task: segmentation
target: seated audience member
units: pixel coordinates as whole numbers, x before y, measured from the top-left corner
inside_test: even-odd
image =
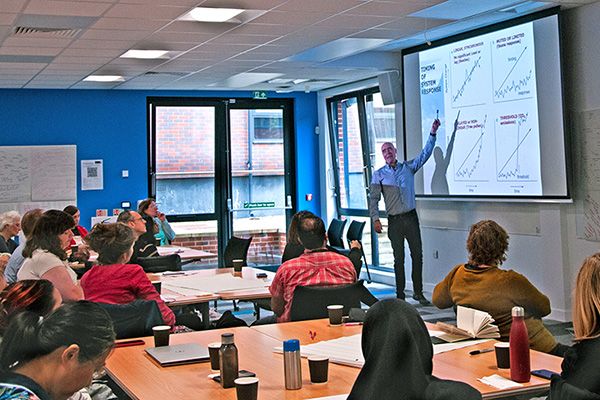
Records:
[[[3,336],[6,328],[11,318],[18,313],[24,311],[30,311],[41,317],[45,317],[58,308],[62,303],[62,298],[60,294],[50,281],[41,279],[39,280],[25,280],[13,283],[6,287],[0,294],[0,336]]]
[[[73,234],[73,238],[71,242],[71,246],[83,244],[83,239],[87,236],[88,232],[86,228],[80,225],[79,226],[80,218],[80,211],[77,207],[73,205],[69,205],[62,210],[72,216],[75,222],[75,226],[72,230]]]
[[[325,226],[321,219],[313,214],[300,219],[298,226],[298,234],[301,242],[306,249],[303,254],[282,264],[277,271],[269,290],[272,296],[271,303],[272,310],[277,316],[277,322],[285,322],[290,320],[290,313],[294,290],[297,286],[320,285],[334,285],[349,284],[355,282],[357,277],[355,268],[347,257],[328,250],[326,244]]]
[[[509,236],[505,230],[495,222],[490,220],[484,220],[472,225],[467,241],[467,249],[469,253],[469,263],[456,265],[443,280],[435,286],[432,303],[441,309],[461,305],[484,311],[490,314],[497,324],[503,341],[508,341],[512,321],[511,310],[516,305],[523,307],[525,311],[525,321],[529,336],[531,349],[562,356],[567,347],[558,343],[551,333],[544,326],[541,319],[551,312],[549,299],[530,283],[526,277],[512,270],[503,270],[498,268],[506,258]]]
[[[576,344],[565,353],[565,357],[562,363],[562,371],[560,376],[555,375],[552,380],[549,400],[570,399],[568,400],[600,399],[600,252],[585,259],[576,279],[573,307],[573,324]]]
[[[151,257],[159,255],[155,243],[154,237],[152,234],[148,235],[147,233],[145,220],[140,215],[140,214],[134,211],[124,211],[118,215],[117,222],[127,224],[133,231],[135,241],[134,246],[133,253],[129,262],[129,264],[137,264],[137,259],[140,257]]]
[[[82,276],[81,283],[86,299],[95,302],[113,304],[127,304],[137,299],[150,300],[156,301],[159,307],[165,323],[171,326],[175,325],[175,317],[173,312],[163,301],[143,270],[139,265],[127,264],[133,251],[134,235],[132,229],[121,223],[96,225],[85,239],[91,248],[98,253],[97,265],[95,265]]]
[[[19,313],[12,318],[6,330],[0,348],[0,398],[23,399],[65,399],[90,383],[94,375],[103,369],[105,361],[114,345],[115,335],[110,317],[100,306],[86,301],[80,301],[63,305],[47,317],[41,318],[37,313],[26,311]]]
[[[23,235],[18,246],[11,256],[9,260],[4,273],[7,283],[13,283],[17,281],[17,274],[25,259],[22,253],[28,237],[30,237],[36,222],[41,216],[43,212],[41,209],[33,209],[24,214],[21,220],[21,227]]]
[[[17,211],[9,211],[4,213],[0,214],[0,253],[8,253],[12,254],[18,246],[17,242],[12,238],[19,234],[20,230],[21,217]]]
[[[155,233],[154,237],[160,241],[160,245],[165,245],[169,244],[174,240],[176,235],[166,218],[165,214],[159,211],[155,199],[149,198],[140,202],[138,209],[138,213],[143,217],[146,222],[147,231]]]
[[[464,400],[481,399],[481,394],[469,385],[459,382],[442,380],[432,376],[433,362],[433,349],[429,333],[416,309],[401,299],[386,299],[378,302],[367,311],[362,334],[362,350],[365,361],[347,400],[375,399],[380,400],[394,399],[411,400],[450,400],[459,399]]]
[[[282,258],[282,263],[299,256],[303,253],[305,249],[303,245],[301,244],[298,233],[298,226],[299,220],[307,216],[314,216],[314,214],[309,211],[300,211],[293,216],[287,231],[287,241]],[[362,266],[362,262],[361,245],[357,240],[353,240],[350,245],[351,248],[348,257],[351,261],[357,272],[357,276]],[[337,252],[336,249],[328,245],[327,249],[331,251]]]
[[[65,302],[74,301],[83,299],[83,292],[77,281],[77,275],[68,264],[66,251],[70,246],[73,233],[72,229],[75,225],[72,217],[60,210],[47,210],[37,221],[23,251],[23,255],[26,259],[17,274],[18,280],[33,279],[45,279],[51,281],[58,290]]]

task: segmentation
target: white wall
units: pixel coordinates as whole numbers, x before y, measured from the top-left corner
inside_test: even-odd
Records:
[[[468,223],[481,218],[494,219],[506,228],[511,236],[508,257],[503,268],[513,269],[525,275],[543,292],[549,296],[552,307],[550,318],[561,320],[571,320],[571,295],[574,279],[584,258],[600,250],[600,243],[579,239],[576,234],[576,222],[581,212],[581,191],[577,177],[574,175],[572,190],[575,202],[571,204],[559,204],[471,203],[418,201],[418,207],[422,222],[425,290],[430,292],[455,264],[466,261],[465,239],[468,233]],[[574,138],[577,132],[573,132],[569,121],[574,112],[600,108],[600,30],[596,27],[600,17],[600,2],[565,11],[562,19],[564,92],[565,102],[566,134]],[[330,152],[326,142],[328,138],[325,106],[319,106],[319,123],[321,127],[321,159],[323,170],[329,167]],[[330,193],[328,204],[323,204],[323,215],[333,215],[333,203]],[[324,102],[325,98],[333,95],[332,91],[320,94],[319,100]],[[577,161],[577,151],[572,149],[572,159]],[[433,258],[434,249],[438,252],[440,258]],[[326,190],[326,184],[322,183],[321,187]],[[338,88],[335,93],[344,92]]]

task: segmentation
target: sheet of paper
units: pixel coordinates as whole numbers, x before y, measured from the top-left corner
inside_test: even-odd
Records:
[[[97,160],[81,160],[81,190],[103,190],[103,160],[99,159]]]
[[[345,365],[361,368],[364,364],[364,359],[361,348],[361,334],[318,342],[308,345],[303,345],[300,350],[302,357],[315,356],[324,356],[329,358],[330,362]],[[282,352],[282,347],[275,347],[274,352]]]
[[[507,389],[524,386],[521,384],[505,378],[496,374],[495,374],[481,378],[478,378],[479,381],[488,385],[502,390]]]
[[[208,277],[204,277],[196,275],[186,275],[173,277],[163,281],[162,284],[166,287],[179,293],[183,289],[191,289],[197,292],[203,292],[218,293],[230,291],[264,288],[270,284],[262,280],[245,279],[226,273]]]
[[[491,340],[489,339],[478,339],[476,340],[468,340],[460,342],[439,344],[433,345],[434,350],[434,354],[439,354],[445,352],[454,350],[469,346],[476,344],[486,342]]]

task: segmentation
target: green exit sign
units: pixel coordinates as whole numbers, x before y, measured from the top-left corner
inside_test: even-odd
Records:
[[[265,208],[274,208],[275,206],[275,202],[244,202],[243,207],[245,209]]]
[[[267,95],[266,92],[259,91],[255,91],[254,93],[253,91],[253,97],[254,99],[263,100],[267,99]]]

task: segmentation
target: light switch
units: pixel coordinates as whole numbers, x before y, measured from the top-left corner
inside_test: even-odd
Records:
[[[122,177],[124,178],[128,178],[129,176],[129,171],[127,170],[122,170]]]

